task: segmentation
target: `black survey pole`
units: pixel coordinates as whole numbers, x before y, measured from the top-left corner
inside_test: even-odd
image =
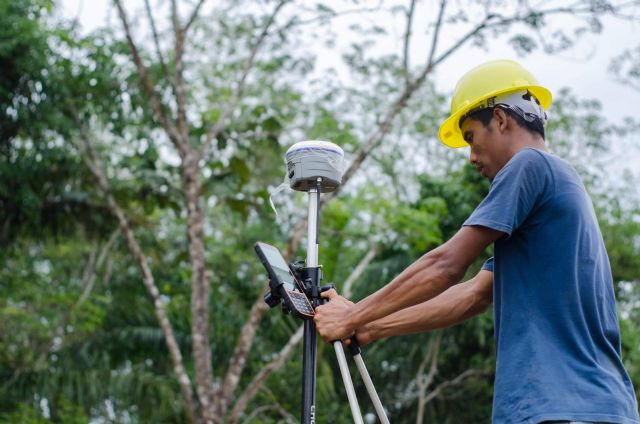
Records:
[[[304,320],[303,364],[302,395],[302,408],[301,423],[306,424],[315,424],[315,404],[316,356],[316,332],[314,324],[311,320]]]
[[[314,308],[319,304],[320,294],[319,284],[320,276],[318,260],[320,198],[322,178],[317,177],[315,187],[309,187],[307,258],[306,270],[308,277],[305,282],[307,286],[308,295]],[[316,377],[317,334],[314,322],[308,319],[304,321],[303,338],[302,408],[301,417],[301,424],[315,424]]]
[[[288,183],[293,190],[308,192],[308,217],[307,254],[306,267],[301,267],[295,264],[289,264],[290,271],[296,275],[299,284],[306,295],[308,300],[314,308],[323,302],[320,295],[320,283],[322,279],[322,271],[318,263],[320,200],[321,192],[334,192],[341,183],[344,161],[344,152],[339,146],[327,141],[312,140],[297,143],[288,150],[286,156]],[[314,322],[307,318],[303,325],[303,358],[301,424],[316,424],[316,380],[317,358],[317,334]],[[364,424],[349,371],[341,341],[337,340],[332,342],[336,355],[355,424]],[[265,296],[265,301],[272,307],[276,306],[280,301],[279,293],[272,291]],[[311,315],[298,311],[298,315],[307,317]],[[361,358],[359,354],[354,357],[357,363]],[[388,420],[381,419],[382,424],[388,424]],[[289,307],[297,310],[296,306],[289,305]]]

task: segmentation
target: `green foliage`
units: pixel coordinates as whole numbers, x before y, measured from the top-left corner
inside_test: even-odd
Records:
[[[22,404],[13,412],[0,417],[0,423],[5,424],[21,423],[22,424],[45,424],[53,421],[68,424],[85,424],[89,420],[80,407],[70,402],[66,397],[63,396],[56,400],[56,417],[51,417],[48,403],[46,402],[38,408],[29,406]]]
[[[118,28],[80,35],[73,25],[55,19],[50,0],[0,1],[0,246],[0,423],[152,422],[181,423],[188,419],[164,339],[138,269],[121,234],[108,243],[117,226],[75,142],[86,130],[105,166],[112,193],[129,218],[154,275],[190,376],[195,375],[191,349],[191,274],[179,158],[154,114]],[[316,58],[304,46],[302,18],[296,14],[274,29],[247,80],[244,93],[227,126],[216,139],[201,167],[207,269],[211,271],[210,328],[215,385],[222,384],[240,331],[265,286],[264,271],[254,256],[253,243],[262,239],[283,248],[294,225],[306,213],[305,196],[291,193],[275,198],[281,216],[277,221],[269,205],[270,189],[282,183],[286,147],[299,139],[329,139],[343,146],[349,158],[371,134],[396,99],[406,71],[400,54],[376,55],[376,44],[388,35],[385,27],[360,24],[350,29],[359,36],[343,57],[352,81],[346,87],[331,68],[321,77],[315,76]],[[354,301],[383,286],[416,258],[451,237],[487,192],[488,185],[458,153],[445,150],[435,142],[437,126],[447,111],[446,98],[427,80],[394,122],[394,126],[351,183],[322,213],[320,255],[326,282],[335,282],[339,289],[368,250],[375,247],[379,253],[354,286]],[[239,7],[195,23],[186,56],[189,143],[199,147],[211,126],[219,120],[244,68],[248,53],[267,18],[251,8]],[[491,411],[494,352],[490,312],[443,332],[437,374],[430,390],[472,368],[481,372],[445,390],[426,406],[425,420],[440,423],[486,423]],[[638,292],[636,283],[640,272],[637,209],[617,193],[596,198],[620,302],[624,357],[634,383],[640,378]],[[598,103],[562,91],[556,100],[548,131],[550,147],[576,164],[594,192],[602,172],[598,160],[609,152],[607,143],[625,131],[636,131],[632,125],[613,126],[603,118]],[[416,374],[436,334],[423,334],[377,342],[363,352],[393,422],[414,422],[417,408]],[[281,369],[269,377],[244,413],[245,423],[274,423],[289,420],[300,410],[299,385],[302,358],[300,345]],[[261,322],[236,397],[285,344],[301,323],[272,309]],[[318,354],[318,422],[349,423],[351,416],[331,346],[321,345]],[[140,42],[142,58],[162,100],[171,99],[172,82],[147,42]],[[337,11],[321,3],[313,9],[325,23]],[[529,37],[515,37],[514,42],[525,52],[536,47]],[[543,17],[532,14],[526,24],[537,29],[546,26]],[[163,50],[167,69],[174,71],[173,52]],[[466,22],[472,14],[460,13],[451,21]],[[175,105],[167,100],[164,109],[171,116]],[[358,393],[365,393],[361,382],[356,379]],[[468,272],[478,271],[482,257]],[[105,248],[105,261],[96,261]]]
[[[40,113],[40,104],[44,101],[43,94],[45,87],[42,82],[47,65],[47,58],[49,49],[47,43],[47,33],[41,28],[39,21],[51,11],[53,3],[49,1],[40,0],[16,2],[4,0],[0,4],[0,67],[2,71],[0,78],[0,147],[4,149],[6,142],[20,132],[22,126],[32,121],[36,121],[45,117],[47,113]]]

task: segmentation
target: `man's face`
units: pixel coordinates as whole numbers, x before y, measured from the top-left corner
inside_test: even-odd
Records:
[[[502,159],[501,144],[499,138],[500,134],[495,125],[496,118],[491,120],[488,127],[485,127],[482,122],[472,118],[464,119],[461,127],[461,131],[465,140],[470,146],[470,162],[480,173],[484,177],[492,180],[505,163]]]

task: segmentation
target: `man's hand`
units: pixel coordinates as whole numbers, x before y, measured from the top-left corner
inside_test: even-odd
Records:
[[[355,333],[356,338],[360,347],[363,347],[375,340],[373,333],[373,329],[371,323],[369,323],[357,329]]]
[[[351,313],[354,303],[339,295],[333,288],[321,294],[321,297],[329,299],[329,302],[316,308],[314,319],[316,327],[322,338],[327,342],[331,342],[344,339],[353,335],[355,329],[350,326],[350,321]]]

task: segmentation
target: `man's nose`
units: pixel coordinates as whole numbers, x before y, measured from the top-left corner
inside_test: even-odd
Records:
[[[477,155],[472,151],[470,151],[469,162],[473,165],[475,165],[477,161]]]

